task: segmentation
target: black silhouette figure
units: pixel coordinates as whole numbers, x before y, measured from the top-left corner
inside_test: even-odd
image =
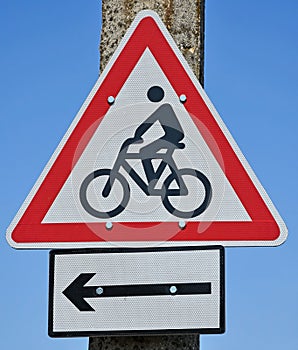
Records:
[[[161,174],[154,171],[154,168],[152,164],[152,159],[160,159],[158,152],[163,149],[170,153],[173,153],[174,149],[178,148],[182,149],[186,146],[182,143],[178,143],[184,138],[184,134],[180,124],[172,108],[169,104],[165,104],[160,107],[150,116],[136,129],[134,137],[127,140],[123,144],[120,152],[134,143],[142,143],[143,141],[142,137],[146,132],[146,131],[152,127],[154,123],[159,122],[164,131],[164,136],[141,148],[140,155],[148,182],[151,187],[156,184]]]
[[[197,170],[188,168],[178,169],[172,155],[176,149],[185,149],[185,144],[180,142],[184,137],[184,133],[173,109],[170,104],[165,103],[149,116],[136,130],[133,137],[125,140],[120,149],[118,156],[112,169],[100,169],[93,172],[86,177],[80,187],[80,201],[85,210],[94,217],[103,218],[110,218],[119,215],[126,207],[129,201],[130,195],[130,188],[128,183],[124,176],[120,173],[120,168],[124,169],[134,181],[147,196],[160,196],[163,204],[167,211],[179,218],[190,218],[198,216],[206,210],[211,200],[212,192],[211,185],[208,179],[204,174]],[[96,209],[88,203],[87,194],[87,190],[90,183],[100,176],[109,176],[102,192],[104,198],[108,197],[116,180],[121,183],[123,195],[119,205],[114,209],[107,212]],[[175,208],[170,201],[170,197],[184,196],[188,195],[188,189],[182,177],[186,175],[196,177],[203,185],[205,193],[200,205],[196,208],[190,211],[182,211]],[[144,142],[142,136],[157,122],[159,122],[164,132],[163,136],[147,145],[140,148],[140,151],[136,153],[129,152],[129,147],[133,144],[139,144]],[[130,159],[141,159],[146,176],[147,184],[127,162]],[[147,97],[154,102],[159,102],[163,97],[163,90],[159,87],[152,87],[148,92]],[[161,188],[156,188],[157,183],[167,166],[170,168],[171,173],[165,180]],[[152,162],[155,158],[161,160],[161,162],[155,171]],[[172,186],[174,181],[176,186]]]

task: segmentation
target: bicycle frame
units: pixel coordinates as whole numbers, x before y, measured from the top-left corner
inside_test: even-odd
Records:
[[[166,191],[166,196],[185,196],[189,193],[185,183],[180,175],[177,167],[172,156],[175,148],[169,149],[164,153],[155,153],[152,158],[146,158],[151,161],[154,159],[162,159],[162,161],[153,174],[150,174],[148,170],[144,165],[145,160],[142,156],[142,151],[139,153],[127,153],[128,147],[124,147],[120,152],[111,171],[110,177],[107,181],[102,193],[104,197],[108,196],[115,181],[117,175],[122,167],[140,188],[147,196],[164,196]],[[172,189],[166,189],[163,187],[160,189],[154,188],[165,169],[167,165],[170,167],[173,179],[177,181],[178,188]],[[133,159],[142,161],[143,168],[147,178],[148,184],[143,180],[131,166],[127,161]]]

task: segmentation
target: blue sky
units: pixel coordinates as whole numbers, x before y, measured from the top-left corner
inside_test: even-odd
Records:
[[[207,0],[206,13],[205,89],[255,172],[284,219],[289,229],[289,237],[285,244],[276,248],[226,248],[226,316],[227,330],[224,335],[205,335],[201,337],[201,350],[220,349],[298,349],[298,342],[296,328],[298,310],[297,245],[297,163],[298,140],[297,135],[298,51],[297,38],[298,3],[294,0],[213,1]],[[2,0],[0,17],[1,41],[1,165],[1,216],[0,259],[1,282],[0,349],[87,349],[87,338],[52,339],[47,336],[48,270],[48,250],[17,251],[9,247],[5,239],[5,231],[97,79],[99,62],[100,1],[72,1]]]

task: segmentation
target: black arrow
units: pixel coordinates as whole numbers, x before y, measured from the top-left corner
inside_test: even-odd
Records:
[[[85,298],[93,298],[98,297],[102,298],[111,297],[123,297],[146,296],[169,295],[180,295],[203,294],[211,294],[211,282],[193,283],[183,283],[161,284],[150,284],[128,285],[104,286],[84,286],[96,273],[81,273],[62,293],[81,311],[95,311],[85,300]]]
[[[96,287],[90,286],[85,286],[85,284],[96,274],[94,273],[88,273],[84,274],[80,274],[63,292],[64,295],[81,311],[96,311],[83,299],[85,298],[96,297],[99,295],[96,293]]]

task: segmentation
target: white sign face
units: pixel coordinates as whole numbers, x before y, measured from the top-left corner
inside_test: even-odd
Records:
[[[71,223],[128,222],[177,222],[182,219],[189,221],[212,222],[252,222],[250,217],[207,144],[149,49],[146,49],[116,98],[112,106],[98,127],[42,221],[43,224]],[[109,174],[117,173],[115,183],[111,192],[106,198],[101,195]],[[173,172],[178,176],[181,172],[181,181],[185,182],[188,192],[187,196],[183,194],[182,183],[177,184],[174,177],[168,185],[168,181]],[[163,100],[152,102],[148,97],[150,91],[160,92]],[[151,162],[155,173],[161,164],[166,164],[158,176],[149,170]],[[175,133],[181,136],[181,142],[175,145]],[[152,189],[147,182],[153,183],[155,178],[157,182]],[[165,191],[168,199],[162,199]],[[176,189],[177,195],[169,192]],[[166,132],[170,130],[168,138]]]
[[[224,252],[222,247],[203,247],[201,248],[184,248],[172,250],[159,248],[148,250],[101,250],[51,251],[50,256],[50,276],[49,335],[53,337],[74,336],[86,336],[127,334],[191,332],[202,333],[223,333],[225,328],[224,303]]]

